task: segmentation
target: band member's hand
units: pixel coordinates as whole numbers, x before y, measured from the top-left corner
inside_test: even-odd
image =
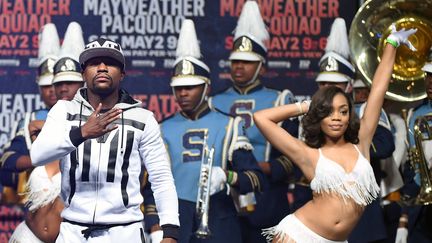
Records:
[[[38,134],[39,134],[42,129],[43,125],[44,125],[45,121],[41,120],[34,120],[29,123],[28,128],[31,140],[32,140],[32,143],[36,138]]]
[[[95,111],[91,114],[88,120],[81,128],[81,132],[83,137],[87,139],[96,138],[101,136],[117,128],[117,125],[111,124],[117,119],[119,119],[119,115],[121,114],[122,110],[117,108],[114,108],[102,114],[100,113],[102,105],[103,104],[99,104]]]
[[[224,188],[224,184],[227,182],[227,178],[226,173],[221,167],[217,166],[213,166],[212,168],[210,188],[210,195],[212,195],[220,191]]]
[[[163,243],[177,243],[177,241],[175,239],[171,238],[165,238],[160,242]]]
[[[150,235],[151,243],[158,243],[162,242],[163,238],[163,231],[161,230],[156,230],[158,231],[151,232]]]
[[[269,175],[271,175],[271,168],[270,163],[265,161],[260,161],[262,162],[258,162],[258,165],[264,174]]]
[[[405,243],[407,242],[408,230],[408,229],[403,227],[399,227],[397,230],[396,236],[395,243]]]

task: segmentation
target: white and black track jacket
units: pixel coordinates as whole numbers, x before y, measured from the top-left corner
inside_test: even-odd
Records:
[[[160,129],[154,117],[153,113],[141,107],[141,103],[135,100],[124,91],[120,90],[120,101],[114,106],[123,110],[121,118],[114,122],[119,127],[99,138],[86,140],[77,147],[73,145],[70,136],[70,130],[79,127],[85,123],[94,110],[86,99],[86,88],[81,88],[72,101],[59,101],[50,111],[43,129],[33,144],[31,150],[31,157],[33,165],[38,166],[55,160],[60,159],[62,178],[62,190],[61,195],[66,205],[61,216],[67,220],[89,224],[114,224],[125,223],[142,220],[144,215],[140,209],[143,198],[140,191],[144,166],[147,170],[152,187],[161,224],[179,225],[177,196],[166,150],[160,134]]]

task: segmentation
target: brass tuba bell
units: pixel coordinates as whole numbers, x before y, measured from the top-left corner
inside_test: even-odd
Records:
[[[387,98],[398,101],[404,101],[408,102],[422,99],[426,97],[424,85],[425,74],[421,69],[427,60],[432,43],[432,0],[367,0],[360,8],[352,21],[349,36],[349,40],[351,52],[356,69],[361,78],[370,86],[374,73],[379,63],[385,44],[385,40],[391,32],[391,24],[395,23],[398,30],[402,28],[416,28],[417,32],[408,38],[415,47],[418,51],[414,52],[407,47],[403,45],[398,48],[395,64],[393,68],[392,81],[386,94]]]

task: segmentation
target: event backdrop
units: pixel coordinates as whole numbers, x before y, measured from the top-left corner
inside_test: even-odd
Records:
[[[86,43],[102,36],[115,40],[122,45],[127,61],[127,76],[122,86],[142,102],[144,107],[154,111],[159,121],[177,111],[177,107],[169,86],[172,65],[175,58],[176,42],[183,18],[194,19],[204,61],[211,67],[212,93],[220,92],[230,84],[228,55],[233,42],[232,32],[245,0],[73,0],[0,0],[0,146],[6,142],[12,124],[26,112],[43,107],[35,82],[38,46],[38,30],[45,24],[51,22],[56,24],[60,38],[63,38],[67,25],[72,21],[76,21],[82,25]],[[349,26],[357,8],[357,2],[346,0],[259,0],[262,14],[268,26],[271,38],[267,45],[269,50],[267,66],[268,70],[263,81],[268,86],[278,89],[288,88],[299,98],[310,95],[317,89],[314,81],[318,68],[318,61],[323,52],[331,25],[335,17],[343,17]]]

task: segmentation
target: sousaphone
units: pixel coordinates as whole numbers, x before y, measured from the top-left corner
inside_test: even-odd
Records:
[[[386,94],[387,98],[398,101],[414,101],[422,99],[426,97],[424,82],[425,74],[421,69],[427,60],[428,55],[432,45],[432,0],[368,0],[360,7],[353,20],[350,28],[349,39],[352,57],[358,74],[368,85],[370,85],[382,54],[386,39],[391,32],[391,24],[395,22],[397,31],[402,28],[408,29],[411,28],[416,28],[417,32],[408,38],[417,50],[415,53],[404,45],[398,48],[395,64],[393,68],[392,80]]]

